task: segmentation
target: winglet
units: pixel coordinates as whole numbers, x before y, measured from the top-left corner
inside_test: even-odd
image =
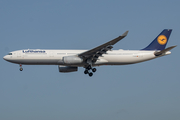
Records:
[[[168,51],[169,51],[177,46],[176,44],[176,46],[172,46],[167,48],[163,50],[158,52],[157,51],[153,54],[156,56],[159,56],[167,52]]]
[[[125,36],[123,37],[127,36],[127,35],[129,31],[127,31],[120,36]]]

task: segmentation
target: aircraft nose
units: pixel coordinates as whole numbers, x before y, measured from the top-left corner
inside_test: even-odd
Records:
[[[7,60],[7,55],[2,58],[5,60]]]

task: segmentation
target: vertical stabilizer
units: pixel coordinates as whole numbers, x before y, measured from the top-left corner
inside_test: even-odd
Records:
[[[164,29],[150,44],[145,48],[141,50],[164,50],[168,41],[170,35],[172,31],[172,29]]]

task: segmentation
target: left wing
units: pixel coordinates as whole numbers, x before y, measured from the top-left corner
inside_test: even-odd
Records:
[[[128,33],[128,31],[125,32],[125,33],[118,37],[112,40],[97,47],[92,49],[79,54],[77,55],[82,58],[83,58],[84,61],[90,60],[92,62],[96,62],[96,60],[97,60],[100,55],[101,57],[103,53],[104,55],[107,51],[112,49],[113,48],[112,45],[116,44],[116,43],[125,37]]]

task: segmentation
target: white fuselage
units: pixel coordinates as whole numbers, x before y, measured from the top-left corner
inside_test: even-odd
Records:
[[[76,56],[81,53],[87,51],[85,50],[49,50],[35,49],[31,50],[27,49],[29,50],[20,50],[11,52],[11,54],[9,55],[4,56],[4,59],[10,62],[19,64],[34,65],[55,65],[74,66],[81,67],[88,63],[85,63],[84,62],[77,64],[67,64],[63,62],[63,57],[68,56]],[[92,63],[93,66],[108,65],[120,65],[131,64],[145,61],[157,58],[154,54],[155,51],[151,51],[135,50],[111,50],[99,57],[97,61],[93,64]],[[169,54],[172,52],[167,51],[165,55]]]

